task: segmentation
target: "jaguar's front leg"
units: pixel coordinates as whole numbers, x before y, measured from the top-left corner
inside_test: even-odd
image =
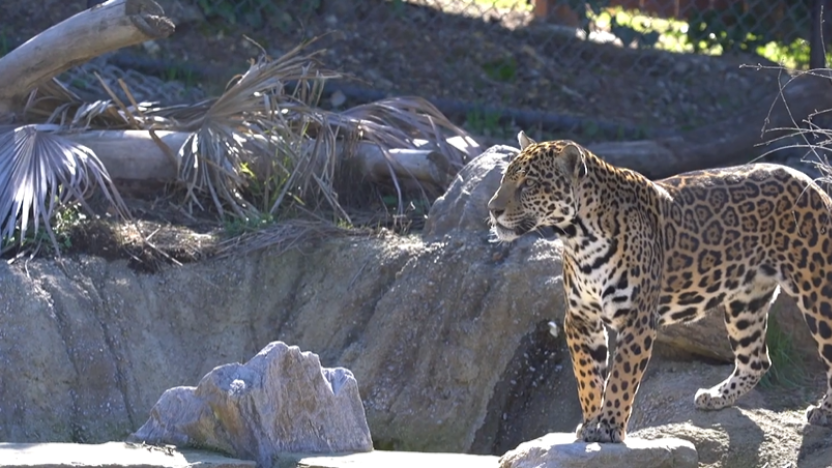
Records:
[[[583,416],[583,423],[577,428],[577,437],[587,441],[587,429],[595,427],[601,413],[604,387],[607,371],[608,350],[607,343],[607,334],[602,322],[598,319],[592,320],[587,318],[576,310],[568,310],[564,322],[564,331],[571,356],[574,374],[578,384],[578,393]]]
[[[653,345],[656,337],[656,326],[651,313],[651,309],[644,310],[632,309],[620,309],[616,311],[618,332],[611,371],[604,391],[602,407],[595,426],[584,429],[582,438],[586,441],[619,443],[625,440],[627,428],[635,397],[650,359]]]

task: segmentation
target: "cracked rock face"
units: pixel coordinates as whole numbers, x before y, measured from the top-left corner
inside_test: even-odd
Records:
[[[348,369],[340,368],[322,368],[318,356],[280,342],[272,342],[245,364],[236,363],[219,366],[203,377],[197,387],[176,387],[166,390],[151,411],[150,419],[128,439],[153,444],[170,444],[219,450],[240,458],[255,460],[262,466],[271,466],[277,454],[282,452],[313,453],[363,452],[372,450],[372,442],[356,380]]]

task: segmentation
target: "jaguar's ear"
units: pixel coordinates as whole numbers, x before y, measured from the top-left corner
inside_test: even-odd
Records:
[[[586,175],[587,171],[585,160],[585,154],[583,148],[575,142],[567,141],[566,144],[561,151],[561,159],[568,173],[573,174],[579,178],[580,178]]]
[[[522,151],[526,149],[527,147],[531,145],[536,144],[536,142],[530,138],[521,130],[518,134],[518,141],[520,146],[520,150]]]

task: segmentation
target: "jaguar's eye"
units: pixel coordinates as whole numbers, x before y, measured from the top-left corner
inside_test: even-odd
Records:
[[[532,187],[536,185],[536,180],[527,178],[528,179],[525,179],[524,185],[527,187]]]

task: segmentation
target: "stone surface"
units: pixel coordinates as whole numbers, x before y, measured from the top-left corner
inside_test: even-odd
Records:
[[[245,364],[228,364],[215,368],[202,379],[197,387],[177,387],[167,390],[152,409],[150,419],[128,440],[156,445],[190,446],[222,451],[239,458],[257,460],[261,466],[269,467],[281,452],[334,453],[371,451],[373,447],[356,381],[351,372],[343,368],[322,368],[318,356],[281,342],[272,342]]]
[[[686,440],[672,438],[648,440],[629,437],[623,444],[605,444],[576,442],[574,433],[552,433],[520,445],[500,458],[499,468],[605,468],[609,467],[634,468],[648,467],[653,468],[698,468],[698,457],[694,445]]]
[[[510,146],[501,145],[490,147],[463,167],[444,195],[435,201],[429,212],[424,231],[427,236],[442,236],[456,230],[487,231],[488,210],[487,204],[499,185],[504,169],[519,150]]]
[[[110,442],[101,444],[45,443],[30,444],[20,443],[0,443],[0,468],[120,468],[188,468],[197,466],[201,468],[256,468],[256,463],[252,461],[237,460],[214,453],[192,450],[168,450],[157,447],[145,447],[118,442]]]
[[[697,411],[691,402],[696,389],[715,385],[732,373],[732,365],[713,366],[695,362],[691,363],[667,361],[651,363],[648,375],[638,393],[628,437],[646,439],[674,437],[692,442],[697,448],[700,466],[728,468],[741,467],[776,467],[793,466],[817,468],[831,466],[828,449],[832,448],[832,429],[806,425],[804,407],[824,392],[825,384],[818,379],[813,383],[805,382],[802,388],[763,388],[759,386],[738,401],[736,406],[718,411]]]
[[[429,243],[417,238],[336,239],[278,256],[268,251],[240,258],[191,264],[150,275],[134,273],[124,263],[90,258],[66,259],[62,266],[42,260],[0,267],[0,441],[92,441],[121,440],[142,425],[162,392],[178,385],[192,385],[217,365],[244,361],[275,338],[317,352],[324,367],[349,367],[358,381],[370,429],[378,448],[423,451],[501,453],[525,439],[556,430],[570,430],[581,418],[564,340],[548,334],[548,321],[563,321],[563,306],[559,251],[551,241],[529,238],[509,246],[490,243],[485,232],[454,235]],[[540,408],[537,418],[523,418],[530,404]]]
[[[282,456],[275,468],[395,468],[418,467],[441,468],[496,468],[498,459],[496,456],[449,453],[375,451],[367,453],[350,454],[339,456],[311,456],[299,454],[287,454]]]

